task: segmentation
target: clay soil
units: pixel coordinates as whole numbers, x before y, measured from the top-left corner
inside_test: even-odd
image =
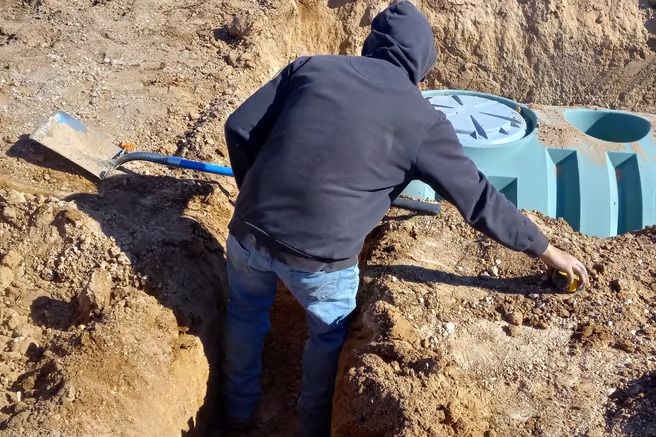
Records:
[[[248,95],[296,56],[315,53],[356,54],[374,15],[388,3],[378,1],[178,0],[0,0],[0,434],[17,436],[120,435],[220,435],[219,409],[221,320],[226,288],[224,245],[237,188],[230,179],[136,163],[129,164],[125,174],[100,182],[27,138],[54,110],[66,110],[121,141],[134,142],[138,148],[228,164],[222,129],[226,116]],[[556,244],[582,258],[593,275],[591,287],[575,294],[557,294],[540,263],[504,249],[467,227],[454,209],[446,205],[437,218],[393,210],[370,236],[363,257],[358,313],[342,357],[333,418],[335,435],[475,436],[512,435],[656,435],[656,232],[653,228],[603,241],[575,233],[562,221],[531,215]],[[426,88],[466,88],[495,93],[537,105],[591,105],[632,110],[647,114],[656,112],[656,13],[639,0],[620,0],[606,4],[580,0],[524,1],[425,0],[417,3],[432,22],[441,56]],[[302,311],[282,287],[272,312],[273,328],[265,349],[264,395],[254,435],[293,435],[305,327]]]

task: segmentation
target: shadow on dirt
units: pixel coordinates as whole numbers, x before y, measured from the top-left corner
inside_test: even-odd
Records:
[[[630,382],[622,389],[616,391],[610,395],[611,403],[606,415],[606,423],[609,431],[613,430],[623,435],[634,437],[650,437],[656,435],[656,371],[652,371]]]
[[[217,41],[224,41],[230,45],[234,45],[238,42],[239,38],[234,37],[230,35],[229,27],[226,25],[212,30],[212,37]]]
[[[74,323],[74,309],[72,304],[58,299],[54,299],[48,296],[38,296],[31,304],[31,320],[40,326],[63,331],[69,329]]]
[[[209,202],[213,191],[212,183],[206,181],[180,180],[175,178],[133,175],[113,177],[99,184],[99,194],[77,194],[67,199],[76,203],[78,208],[97,220],[105,234],[114,238],[118,245],[129,258],[135,272],[148,278],[144,289],[166,307],[172,309],[180,326],[187,327],[189,335],[196,335],[201,341],[210,366],[210,374],[204,406],[190,422],[194,425],[191,432],[183,435],[206,435],[208,427],[215,425],[211,422],[216,416],[219,376],[219,335],[226,290],[225,255],[223,249],[210,230],[194,218],[188,209],[190,200],[200,198],[200,202]]]
[[[477,287],[507,294],[526,295],[533,293],[542,293],[551,291],[543,286],[542,274],[537,274],[512,278],[497,278],[459,275],[418,266],[404,265],[368,265],[363,271],[364,276],[374,278],[387,274],[392,275],[404,281],[419,283],[442,283],[454,286]]]

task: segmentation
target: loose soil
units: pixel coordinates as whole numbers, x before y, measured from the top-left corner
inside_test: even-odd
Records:
[[[275,0],[176,1],[168,0],[0,0],[0,389],[0,429],[4,435],[218,435],[219,348],[226,287],[224,245],[237,188],[229,179],[137,163],[130,163],[126,172],[101,183],[26,137],[54,111],[63,110],[136,147],[229,165],[223,137],[223,122],[234,107],[295,56],[314,53],[357,54],[373,16],[388,3],[381,1],[309,0],[282,2]],[[540,264],[492,243],[466,226],[452,208],[446,206],[443,215],[428,218],[393,209],[371,236],[363,257],[359,312],[343,354],[335,404],[334,425],[336,435],[656,435],[655,231],[651,229],[605,241],[580,235],[560,221],[532,216],[557,244],[583,259],[593,274],[593,286],[572,296],[554,293]],[[590,105],[656,113],[656,12],[637,0],[619,0],[608,5],[580,0],[522,1],[429,0],[417,2],[430,19],[442,55],[425,88],[466,88],[490,92],[537,105]],[[265,349],[264,396],[253,435],[293,435],[304,331],[303,312],[282,287],[272,311],[273,328]]]
[[[556,245],[570,251],[590,268],[592,283],[586,290],[571,294],[557,292],[542,264],[504,248],[468,228],[453,207],[446,205],[440,218],[413,216],[393,210],[371,237],[370,254],[364,268],[359,321],[346,348],[336,401],[335,427],[337,435],[619,435],[650,436],[656,433],[654,378],[656,366],[656,261],[653,256],[656,240],[656,227],[604,241],[574,233],[565,222],[531,214]]]

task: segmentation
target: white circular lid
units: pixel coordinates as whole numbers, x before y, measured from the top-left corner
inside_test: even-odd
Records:
[[[453,125],[458,137],[463,145],[467,146],[480,147],[510,143],[525,137],[527,130],[526,121],[518,112],[498,101],[474,95],[456,94],[449,95],[437,95],[426,99],[434,108],[443,112]]]

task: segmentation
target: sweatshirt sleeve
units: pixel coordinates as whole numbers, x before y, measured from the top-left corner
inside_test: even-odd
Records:
[[[254,93],[229,116],[225,124],[225,136],[231,164],[238,187],[241,187],[246,174],[253,164],[258,153],[268,137],[284,105],[289,89],[292,73],[305,63],[309,58],[299,58],[284,68],[277,76]]]
[[[469,224],[492,239],[513,250],[522,252],[535,257],[542,255],[548,246],[548,239],[531,220],[520,212],[504,195],[498,192],[465,154],[452,125],[441,112],[437,112],[438,118],[429,129],[419,147],[414,170],[419,179],[428,184],[445,199],[456,206],[460,213]]]

